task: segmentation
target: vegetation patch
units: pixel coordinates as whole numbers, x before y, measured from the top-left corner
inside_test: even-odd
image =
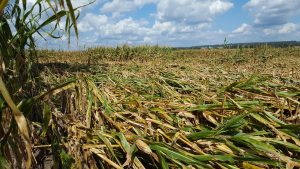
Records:
[[[163,53],[161,57],[150,57],[151,59],[137,59],[133,58],[129,60],[102,59],[100,64],[94,64],[89,66],[87,71],[78,66],[78,62],[84,64],[88,56],[77,58],[76,63],[68,62],[69,66],[53,67],[58,73],[51,74],[51,66],[41,72],[41,78],[50,87],[73,76],[78,77],[61,85],[39,97],[46,97],[48,106],[44,107],[44,120],[51,117],[46,126],[53,126],[43,131],[43,121],[35,123],[42,128],[34,130],[37,137],[43,134],[57,136],[50,138],[40,137],[44,140],[36,143],[44,142],[49,144],[35,145],[36,150],[43,151],[50,150],[53,154],[53,140],[59,142],[60,148],[72,158],[72,166],[82,166],[110,168],[186,168],[190,167],[203,168],[246,168],[250,167],[263,168],[288,168],[299,167],[299,160],[300,144],[298,128],[299,124],[299,101],[300,95],[299,84],[296,80],[300,75],[296,72],[292,73],[295,68],[293,62],[299,62],[297,54],[287,56],[283,50],[274,48],[266,48],[267,53],[280,52],[279,56],[268,60],[264,67],[260,67],[261,63],[251,58],[251,54],[261,49],[211,50],[174,50]],[[227,62],[221,64],[217,59],[226,58],[221,54],[232,55],[238,52],[253,61],[251,65],[245,63]],[[290,65],[284,68],[276,67],[277,63]],[[52,63],[56,58],[51,56],[47,62]],[[74,54],[83,56],[84,51]],[[290,53],[298,49],[290,49]],[[65,53],[56,53],[60,56]],[[48,111],[49,107],[54,111]]]
[[[108,47],[100,47],[79,51],[64,52],[60,51],[36,50],[34,36],[47,34],[54,38],[61,37],[55,34],[61,20],[65,21],[65,32],[70,39],[71,29],[78,36],[76,21],[79,15],[78,8],[73,8],[71,0],[49,1],[37,1],[29,7],[26,0],[16,0],[10,6],[7,0],[2,0],[0,4],[0,115],[0,168],[64,168],[132,168],[136,169],[151,168],[300,168],[300,115],[300,74],[298,70],[300,65],[299,48],[295,47],[279,48],[264,46],[249,48],[230,49],[226,41],[223,49],[204,49],[198,50],[182,49],[154,46],[143,46],[133,47],[125,45],[114,48]],[[54,25],[53,29],[48,27]]]

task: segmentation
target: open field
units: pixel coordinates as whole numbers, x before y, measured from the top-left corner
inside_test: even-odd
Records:
[[[300,167],[300,119],[299,115],[300,111],[300,48],[274,48],[263,46],[252,49],[220,49],[178,50],[155,46],[135,47],[123,46],[116,48],[106,48],[102,47],[80,51],[59,52],[55,51],[38,51],[38,60],[31,65],[30,80],[12,95],[14,101],[19,102],[18,107],[24,114],[30,125],[31,141],[34,157],[33,168],[112,168],[276,168],[287,168]],[[19,134],[11,114],[7,113],[7,105],[2,104],[2,125],[5,130],[0,131],[2,142],[6,139],[13,144],[23,145],[22,140],[15,140]],[[12,150],[11,161],[18,160],[26,151],[16,147],[12,147],[4,151]],[[1,157],[1,166],[10,166]],[[22,163],[17,162],[11,166],[22,168]]]
[[[279,2],[252,0],[240,2],[222,0],[214,1],[157,1],[153,2],[127,1],[121,7],[118,1],[107,1],[98,3],[94,0],[82,2],[67,0],[52,1],[0,0],[0,169],[78,169],[114,168],[153,169],[192,169],[197,168],[216,169],[271,169],[275,168],[300,169],[300,49],[297,41],[241,43],[232,44],[225,38],[222,45],[197,46],[189,48],[174,48],[155,46],[129,46],[85,48],[81,51],[60,51],[38,50],[37,47],[62,49],[66,43],[78,50],[80,44],[100,44],[113,45],[125,42],[132,45],[144,43],[183,46],[221,42],[219,38],[229,37],[232,42],[242,42],[299,39],[299,21],[295,20],[299,3],[295,1]],[[253,21],[246,15],[246,11],[253,17]],[[80,9],[90,5],[86,12]],[[80,41],[79,32],[84,37]],[[192,48],[208,48],[194,50]]]
[[[86,51],[74,52],[39,51],[38,77],[39,89],[53,89],[38,97],[45,97],[42,123],[37,122],[32,125],[35,142],[35,152],[40,153],[37,160],[40,165],[45,158],[40,157],[61,156],[63,164],[53,164],[58,165],[94,168],[197,168],[287,168],[300,167],[300,134],[299,130],[300,118],[300,72],[298,68],[300,64],[300,48],[286,48],[282,49],[263,47],[252,49],[172,50],[167,48],[151,47],[130,48],[125,46],[117,49],[105,48],[90,49]],[[55,152],[60,147],[64,151]],[[51,159],[46,165],[52,165]]]

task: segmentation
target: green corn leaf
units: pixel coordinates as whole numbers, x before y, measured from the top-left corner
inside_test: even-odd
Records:
[[[272,139],[267,141],[270,142],[272,144],[277,144],[281,146],[285,147],[290,150],[296,152],[300,153],[300,147],[296,145],[291,143],[278,140]]]
[[[300,91],[289,92],[285,91],[279,91],[281,92],[276,92],[276,96],[277,95],[281,97],[293,97],[300,96]]]
[[[162,169],[169,169],[169,167],[167,162],[165,158],[162,154],[163,153],[158,152],[158,157],[159,155],[160,162]]]
[[[132,147],[128,142],[126,138],[123,133],[118,133],[117,135],[119,138],[121,142],[122,146],[126,152],[127,153],[132,154]],[[141,169],[145,169],[144,165],[141,162],[137,157],[134,157],[134,161],[133,161],[135,166]]]
[[[234,159],[238,161],[249,162],[256,162],[262,164],[278,167],[282,167],[283,165],[277,160],[273,160],[269,158],[265,158],[260,156],[257,156],[248,154],[241,157],[234,157]]]
[[[74,159],[68,154],[63,150],[60,152],[60,156],[62,164],[62,169],[71,169],[74,162]]]
[[[71,0],[66,0],[66,1],[69,11],[71,18],[75,33],[75,34],[78,39],[78,31],[76,18],[74,9],[73,8],[73,4],[72,6]]]
[[[216,133],[216,131],[206,130],[199,132],[195,132],[187,136],[188,139],[192,141],[196,141],[196,140],[208,138],[213,137]]]
[[[45,137],[49,126],[50,121],[52,117],[51,107],[46,103],[44,103],[43,116],[44,120],[43,118],[43,123],[42,125],[43,131],[41,135],[43,136],[41,137]]]
[[[274,116],[273,116],[271,112],[265,111],[264,112],[266,115],[268,117],[275,122],[282,125],[286,125],[286,123],[280,120]]]
[[[243,143],[252,149],[256,151],[258,151],[266,153],[272,153],[277,152],[277,151],[274,146],[271,145],[258,140],[254,139],[250,136],[245,134],[238,134],[232,137],[233,142],[234,141],[238,141],[237,142]]]
[[[33,34],[40,30],[44,27],[55,21],[56,21],[61,18],[65,16],[66,16],[67,12],[63,10],[61,11],[59,11],[55,16],[55,14],[50,17],[36,28],[36,29],[32,31],[32,35]]]
[[[284,125],[277,127],[277,129],[286,131],[290,131],[290,134],[291,132],[294,136],[298,137],[294,134],[300,134],[300,129],[299,131],[300,125],[295,125],[291,124],[293,125]]]
[[[232,128],[238,128],[235,126],[240,126],[244,124],[243,121],[243,119],[247,116],[248,116],[249,113],[244,113],[236,116],[234,116],[230,119],[218,127],[217,132],[218,130],[218,134],[219,134],[226,131],[227,129]]]
[[[189,157],[180,153],[181,152],[177,152],[166,147],[161,146],[157,145],[153,144],[155,145],[150,145],[150,147],[151,149],[156,151],[161,152],[167,155],[167,158],[178,160],[184,162],[188,164],[197,164],[204,165],[204,163],[198,161],[191,157]]]
[[[206,162],[204,161],[213,161],[228,162],[233,163],[235,161],[234,158],[230,155],[193,155],[194,158],[200,161]]]
[[[11,169],[11,167],[7,160],[3,157],[0,155],[0,168],[3,169]]]
[[[120,166],[121,164],[114,152],[115,152],[113,149],[111,144],[109,140],[104,136],[100,133],[98,136],[104,143],[107,147],[115,160],[117,161]]]

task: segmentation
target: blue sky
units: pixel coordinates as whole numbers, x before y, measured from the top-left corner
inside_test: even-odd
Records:
[[[80,34],[79,43],[79,47],[88,46],[97,46],[101,45],[108,46],[114,46],[123,44],[136,45],[141,45],[148,44],[152,45],[181,46],[188,46],[212,44],[222,44],[225,38],[231,43],[242,42],[272,41],[285,40],[300,40],[300,0],[95,0],[97,1],[88,7],[81,9],[81,16],[78,22],[78,26]],[[50,46],[56,48],[65,48],[64,40],[56,43],[48,44]],[[88,0],[74,0],[75,5],[81,5],[88,2]],[[76,43],[72,41],[71,47],[77,49]]]

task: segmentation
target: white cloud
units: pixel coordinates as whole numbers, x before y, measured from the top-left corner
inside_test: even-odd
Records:
[[[116,45],[121,43],[134,44],[154,44],[169,45],[180,46],[181,43],[185,41],[189,41],[182,46],[189,46],[196,43],[201,43],[198,39],[204,40],[206,39],[212,41],[216,38],[221,37],[221,42],[225,34],[223,31],[208,31],[209,24],[205,23],[194,25],[190,25],[173,22],[163,22],[157,21],[152,25],[144,20],[136,20],[130,17],[125,18],[121,19],[112,18],[105,15],[96,15],[91,13],[87,13],[78,23],[78,27],[82,35],[81,43],[90,46],[97,44],[100,45]]]
[[[243,7],[248,10],[254,17],[254,21],[251,25],[245,24],[233,31],[233,33],[242,32],[248,32],[248,34],[254,36],[254,35],[264,37],[264,36],[272,38],[277,40],[286,38],[287,39],[291,39],[295,37],[291,34],[295,34],[299,29],[299,25],[295,23],[292,23],[294,17],[300,14],[300,0],[249,0]]]
[[[32,4],[33,4],[37,1],[35,0],[27,0],[27,3]]]
[[[145,42],[151,42],[152,40],[152,38],[147,36],[143,38]]]
[[[134,20],[130,17],[121,20],[115,23],[111,23],[104,27],[107,29],[105,31],[110,33],[107,34],[128,34],[126,35],[135,34],[143,34],[146,29],[145,26],[147,23],[143,21],[138,21]]]
[[[245,23],[243,23],[243,24],[232,32],[232,33],[241,34],[250,33],[251,26]]]
[[[91,13],[87,13],[81,20],[78,24],[78,29],[82,32],[86,32],[94,30],[107,24],[108,22],[108,17],[105,15],[96,15]]]
[[[285,34],[286,33],[290,33],[295,31],[300,28],[299,27],[297,24],[292,23],[288,23],[286,24],[285,24],[282,26],[281,27],[278,31],[278,33]]]
[[[276,34],[283,34],[296,33],[297,29],[299,32],[300,25],[293,23],[287,23],[282,25],[281,25],[273,27],[274,28],[267,28],[262,31],[267,35]]]
[[[79,21],[78,26],[79,30],[84,33],[88,33],[92,35],[89,35],[93,37],[97,37],[100,39],[108,39],[112,40],[113,39],[119,41],[123,39],[137,40],[141,40],[145,34],[151,30],[145,26],[149,23],[143,20],[135,20],[130,17],[119,20],[114,20],[105,15],[97,15],[90,13],[89,13]]]
[[[275,34],[278,32],[274,29],[268,28],[264,29],[263,30],[263,31],[265,35],[270,35]]]
[[[174,21],[184,23],[192,24],[206,22],[211,22],[216,15],[221,14],[227,11],[231,8],[233,7],[233,3],[223,0],[201,0],[203,1],[195,0],[160,0],[157,5],[157,14],[158,20],[163,22],[170,21]]]
[[[176,27],[170,22],[159,22],[157,20],[153,26],[153,29],[161,33],[172,33],[176,32]]]
[[[297,16],[300,12],[300,1],[298,0],[251,0],[247,3],[246,3],[244,7],[250,11],[253,15],[255,18],[254,23],[258,26],[264,27],[268,27],[276,25],[282,25],[287,23],[292,16]]]
[[[168,42],[181,39],[190,38],[194,38],[201,34],[209,28],[214,17],[218,14],[223,13],[231,8],[234,5],[228,1],[214,0],[211,1],[207,0],[202,1],[202,3],[196,0],[192,0],[193,2],[185,0],[159,0],[161,1],[153,0],[128,0],[120,2],[120,0],[114,0],[103,4],[101,10],[102,14],[98,15],[91,13],[87,13],[79,22],[78,27],[81,32],[92,34],[91,36],[114,43],[118,43],[123,42],[124,39],[129,40],[126,42],[147,43],[156,43],[162,39],[166,39]],[[155,20],[151,26],[146,20],[136,20],[131,17],[114,17],[124,13],[129,12],[150,3],[156,3],[157,7],[157,13],[154,18]],[[177,9],[178,14],[179,15],[168,15]],[[168,8],[169,5],[174,6],[179,9]],[[184,14],[185,20],[181,21],[183,13]],[[191,9],[191,8],[195,10],[188,14]],[[172,20],[169,16],[175,17]],[[201,15],[206,12],[205,16]],[[217,34],[224,34],[223,32]],[[208,19],[204,17],[210,17]]]
[[[238,23],[241,24],[231,31],[226,31],[227,28],[220,27],[220,23],[214,24],[215,18],[233,8],[235,1],[229,0],[96,0],[97,4],[84,9],[78,23],[78,27],[80,32],[80,44],[88,46],[105,45],[113,46],[124,43],[135,45],[144,44],[153,44],[177,46],[189,46],[205,44],[222,44],[225,37],[231,42],[267,41],[278,40],[290,40],[299,39],[300,33],[300,24],[291,18],[298,13],[297,5],[300,1],[296,0],[249,0],[244,6],[254,17],[254,22]],[[76,1],[74,5],[80,5],[84,0],[71,0]],[[150,8],[144,7],[149,4],[154,5]],[[144,12],[140,9],[147,9],[148,15]],[[136,17],[140,12],[143,14]],[[131,13],[136,14],[131,17]],[[228,21],[229,25],[233,21]],[[233,16],[232,20],[236,19]]]
[[[147,4],[150,4],[155,2],[158,0],[113,0],[110,2],[108,2],[103,5],[101,9],[101,12],[104,13],[112,13],[113,16],[116,17],[123,13],[130,12],[142,7]]]

